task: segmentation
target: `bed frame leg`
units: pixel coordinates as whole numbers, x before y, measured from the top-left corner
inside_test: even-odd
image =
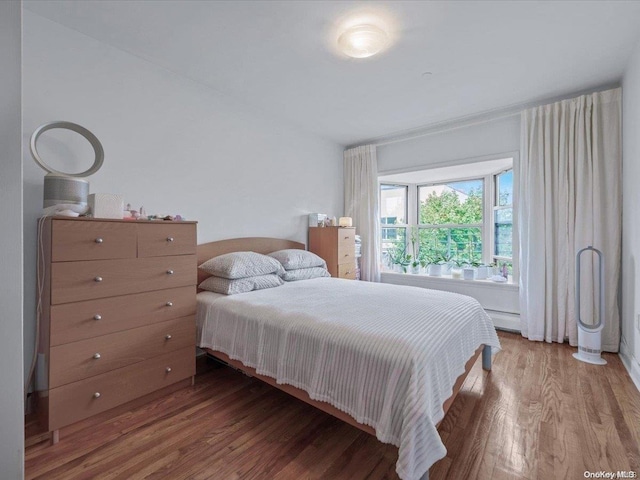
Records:
[[[491,371],[492,361],[492,351],[491,346],[487,345],[484,345],[482,353],[482,368],[487,371]]]

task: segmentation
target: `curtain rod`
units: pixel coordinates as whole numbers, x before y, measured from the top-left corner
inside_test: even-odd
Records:
[[[478,125],[519,115],[523,110],[578,97],[582,95],[594,93],[620,87],[620,82],[618,81],[567,94],[536,101],[510,105],[504,108],[468,116],[417,129],[411,130],[373,139],[347,146],[346,150],[357,146],[366,145],[383,146],[424,137],[438,133],[442,133],[459,129]]]
[[[409,134],[401,135],[397,137],[371,143],[376,146],[383,146],[410,140],[427,136],[434,134],[441,133],[478,125],[518,115],[520,115],[520,110],[508,113],[505,113],[501,115],[489,116],[479,119],[474,122],[458,122],[450,124],[449,126],[437,127],[420,132]]]

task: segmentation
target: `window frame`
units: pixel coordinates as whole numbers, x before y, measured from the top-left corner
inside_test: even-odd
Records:
[[[383,185],[402,186],[407,188],[407,202],[406,206],[407,224],[400,224],[396,226],[406,228],[405,246],[409,252],[410,246],[410,232],[412,228],[444,228],[458,227],[481,228],[483,245],[482,260],[485,264],[493,263],[494,259],[512,262],[512,283],[516,283],[519,276],[518,219],[518,202],[519,152],[506,152],[508,153],[487,156],[473,159],[465,159],[452,162],[443,162],[432,164],[427,167],[417,168],[412,168],[411,171],[419,171],[457,165],[464,165],[493,160],[511,158],[512,162],[511,168],[496,170],[481,176],[473,175],[448,179],[441,181],[425,183],[410,183],[385,181],[379,180],[379,196]],[[472,224],[468,225],[446,225],[430,226],[418,223],[419,217],[419,187],[445,184],[479,179],[483,179],[483,225]],[[513,216],[512,245],[512,258],[502,257],[494,255],[495,249],[495,209],[512,208]],[[510,206],[499,207],[497,195],[497,175],[513,169],[513,194]],[[394,172],[380,172],[379,176],[397,173],[407,173],[408,170]]]

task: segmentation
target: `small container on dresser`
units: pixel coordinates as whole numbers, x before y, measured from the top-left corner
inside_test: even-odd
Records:
[[[40,386],[38,408],[42,423],[53,435],[53,443],[58,442],[58,429],[70,424],[177,384],[189,385],[195,372],[195,321],[197,266],[196,257],[196,222],[144,222],[97,219],[74,219],[54,217],[45,219],[41,226],[43,275],[41,329],[39,353],[44,357],[48,385]]]
[[[322,258],[326,261],[328,271],[333,277],[349,279],[356,279],[355,233],[355,227],[325,227],[323,228],[309,228],[309,250]]]

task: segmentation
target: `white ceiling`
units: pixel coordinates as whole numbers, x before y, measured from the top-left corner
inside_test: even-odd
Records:
[[[640,1],[536,1],[410,2],[296,1],[117,1],[25,0],[26,9],[181,74],[287,122],[346,145],[483,112],[562,95],[619,81],[640,31]],[[334,47],[340,26],[354,14],[368,13],[372,9],[381,12],[395,41],[385,52],[367,59],[349,59],[336,53]]]

